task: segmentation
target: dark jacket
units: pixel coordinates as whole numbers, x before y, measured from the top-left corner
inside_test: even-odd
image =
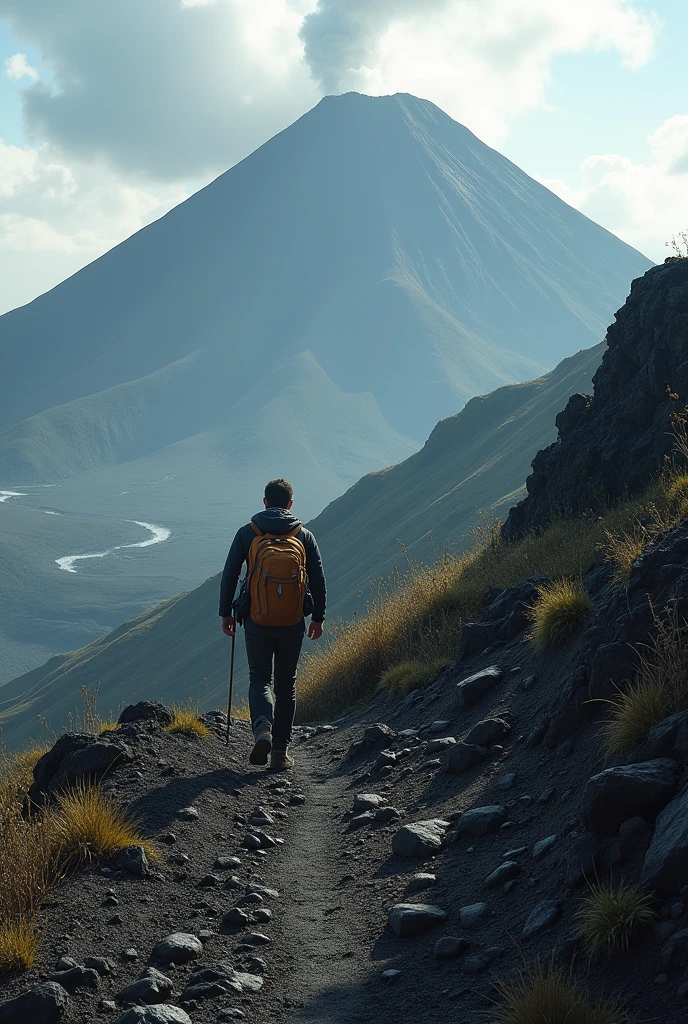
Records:
[[[233,616],[232,605],[243,565],[247,558],[250,546],[256,535],[249,523],[236,533],[227,558],[221,580],[219,614],[223,616]],[[320,553],[314,536],[303,526],[296,536],[303,543],[306,554],[306,567],[309,588],[313,598],[313,612],[311,617],[313,622],[322,622],[325,616],[326,602],[326,583]],[[288,511],[282,508],[269,508],[252,517],[252,521],[263,533],[285,534],[296,528],[300,521]],[[255,631],[261,628],[249,620],[246,626]],[[291,631],[294,627],[280,627]],[[298,628],[303,628],[302,623]]]

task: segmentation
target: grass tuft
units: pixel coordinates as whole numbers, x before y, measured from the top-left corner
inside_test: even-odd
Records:
[[[39,939],[37,927],[34,918],[22,918],[17,920],[0,924],[0,974],[7,974],[27,970],[33,966]]]
[[[128,814],[97,788],[81,784],[59,796],[56,809],[49,822],[49,830],[57,860],[65,869],[75,867],[80,863],[102,857],[112,857],[127,847],[134,845],[143,847],[149,860],[155,862],[159,856],[153,844],[141,836],[135,823]]]
[[[250,711],[247,699],[244,699],[238,706],[232,709],[232,719],[238,721],[250,722],[251,718]]]
[[[581,933],[590,956],[595,956],[617,952],[628,952],[632,938],[655,921],[656,916],[651,895],[635,886],[624,883],[615,886],[610,883],[591,885],[589,894],[585,897],[576,916],[581,924]]]
[[[635,680],[611,702],[611,711],[603,727],[605,747],[609,754],[616,754],[633,748],[644,741],[652,728],[671,715],[688,708],[688,624],[679,616],[675,602],[667,607],[661,616],[655,616],[656,635],[652,646],[637,648],[639,666]]]
[[[173,704],[172,709],[174,716],[173,720],[170,725],[166,727],[167,731],[201,738],[208,738],[211,734],[209,729],[205,723],[200,720],[197,706],[193,706],[190,701],[185,704]]]
[[[411,660],[403,662],[386,670],[382,675],[380,681],[381,686],[394,694],[404,695],[414,690],[423,688],[433,681],[448,664],[448,659],[442,658],[425,661]]]
[[[580,581],[563,579],[540,587],[534,604],[531,609],[531,617],[533,625],[533,640],[539,651],[563,645],[572,637],[585,620],[594,613],[594,604]]]
[[[630,1017],[617,1001],[601,997],[593,1002],[586,991],[567,973],[553,964],[546,970],[539,961],[533,970],[513,985],[497,981],[496,988],[502,1004],[489,1015],[491,1024],[629,1024]]]

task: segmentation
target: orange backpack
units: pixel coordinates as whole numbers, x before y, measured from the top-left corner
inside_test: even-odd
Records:
[[[256,535],[251,544],[247,559],[247,588],[250,598],[250,619],[257,624],[274,627],[295,626],[303,619],[307,588],[306,553],[304,545],[296,536],[302,528],[300,524],[289,533],[280,535],[261,532],[253,521],[251,525]]]

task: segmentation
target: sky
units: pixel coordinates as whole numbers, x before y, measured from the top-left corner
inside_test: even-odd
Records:
[[[665,243],[688,226],[688,77],[684,70],[688,22],[688,0],[351,0],[49,0],[0,0],[0,313],[30,301],[173,207],[301,116],[325,94],[355,90],[372,94],[410,92],[432,101],[577,208],[658,262],[671,252]]]

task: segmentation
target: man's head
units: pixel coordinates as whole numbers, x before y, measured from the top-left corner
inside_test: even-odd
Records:
[[[288,510],[292,507],[293,501],[293,489],[290,483],[280,477],[271,481],[266,485],[264,499],[264,504],[266,508],[281,508]]]

